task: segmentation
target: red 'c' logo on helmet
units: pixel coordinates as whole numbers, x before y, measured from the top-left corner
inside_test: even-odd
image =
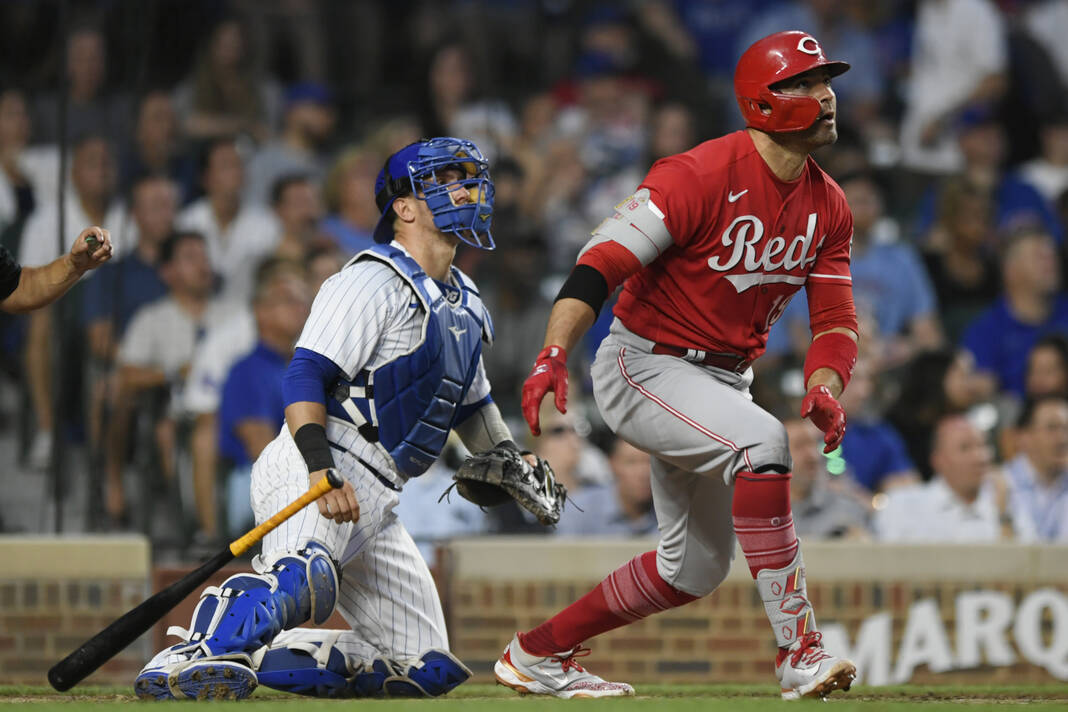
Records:
[[[811,36],[806,35],[800,39],[797,46],[797,50],[804,53],[815,56],[819,56],[821,53],[821,48],[817,41]]]

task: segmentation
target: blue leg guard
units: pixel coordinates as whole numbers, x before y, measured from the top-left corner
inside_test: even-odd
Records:
[[[249,654],[269,644],[278,633],[311,619],[317,624],[325,622],[334,609],[338,584],[336,569],[325,548],[316,542],[309,542],[306,547],[296,552],[283,554],[266,561],[259,561],[256,567],[260,574],[238,574],[227,579],[220,588],[206,588],[195,612],[189,640],[202,646],[207,656],[223,656],[236,653]]]
[[[355,672],[344,653],[334,645],[342,631],[324,631],[322,640],[280,644],[261,650],[253,658],[260,684],[279,690],[309,696],[330,698],[355,696],[349,682]]]
[[[437,697],[446,694],[471,676],[471,670],[448,651],[433,649],[422,654],[420,658],[421,665],[409,665],[400,673],[385,679],[383,684],[389,697]]]

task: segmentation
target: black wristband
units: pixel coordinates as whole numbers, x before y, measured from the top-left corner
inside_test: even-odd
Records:
[[[560,290],[555,301],[565,298],[573,298],[587,303],[593,310],[595,315],[599,313],[608,295],[607,281],[599,271],[585,264],[577,264],[572,270],[568,278]]]
[[[335,467],[329,444],[327,440],[324,426],[317,423],[306,423],[297,430],[293,437],[297,447],[305,461],[310,473]]]

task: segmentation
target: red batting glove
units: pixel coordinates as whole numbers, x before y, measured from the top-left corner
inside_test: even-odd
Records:
[[[522,392],[522,409],[523,415],[533,435],[540,435],[539,411],[541,403],[547,393],[552,390],[555,394],[555,407],[562,413],[566,413],[566,407],[568,384],[568,375],[566,363],[567,355],[566,350],[559,346],[548,346],[539,353],[530,374],[524,382]]]
[[[801,418],[809,418],[825,435],[825,447],[823,451],[826,454],[833,452],[841,443],[846,429],[846,415],[841,405],[834,397],[826,386],[818,385],[809,390],[802,402],[800,414]]]

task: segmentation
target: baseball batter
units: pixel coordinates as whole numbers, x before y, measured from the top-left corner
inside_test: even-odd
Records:
[[[534,435],[539,433],[538,408],[547,391],[554,391],[556,408],[566,409],[566,355],[592,323],[607,295],[623,284],[609,336],[602,342],[592,369],[596,401],[607,424],[622,438],[652,454],[654,503],[661,537],[658,547],[622,566],[586,595],[543,624],[512,639],[494,668],[498,681],[517,690],[560,697],[631,695],[631,685],[606,681],[584,670],[575,658],[590,652],[580,644],[593,636],[712,593],[728,573],[737,537],[766,608],[779,649],[775,668],[784,699],[824,695],[836,689],[849,689],[856,666],[824,650],[806,590],[803,563],[791,516],[789,489],[791,462],[784,425],[750,401],[751,364],[763,351],[770,328],[799,287],[806,286],[813,337],[804,368],[807,390],[801,412],[825,433],[826,452],[837,447],[845,431],[845,414],[836,399],[849,380],[857,352],[857,330],[849,269],[852,218],[842,192],[808,154],[837,139],[832,78],[848,70],[848,63],[828,61],[816,39],[801,31],[776,33],[753,44],[739,60],[733,82],[747,128],[656,162],[641,185],[594,232],[553,306],[543,349],[523,387],[523,411]]]
[[[266,536],[253,574],[240,574],[204,591],[189,630],[172,629],[183,641],[159,653],[138,676],[134,689],[142,698],[244,698],[259,684],[316,696],[438,696],[464,681],[471,672],[450,653],[441,606],[432,577],[417,548],[393,512],[404,482],[425,472],[440,454],[452,427],[474,453],[512,439],[491,396],[481,357],[482,343],[492,340],[491,322],[472,281],[451,264],[459,241],[490,250],[493,189],[486,162],[473,142],[440,137],[413,143],[387,159],[374,188],[382,216],[374,234],[377,245],[359,254],[321,286],[283,381],[286,424],[253,465],[251,496],[257,523],[269,518],[335,467],[346,482]],[[323,624],[336,606],[352,627],[350,631],[295,628],[309,619]]]

